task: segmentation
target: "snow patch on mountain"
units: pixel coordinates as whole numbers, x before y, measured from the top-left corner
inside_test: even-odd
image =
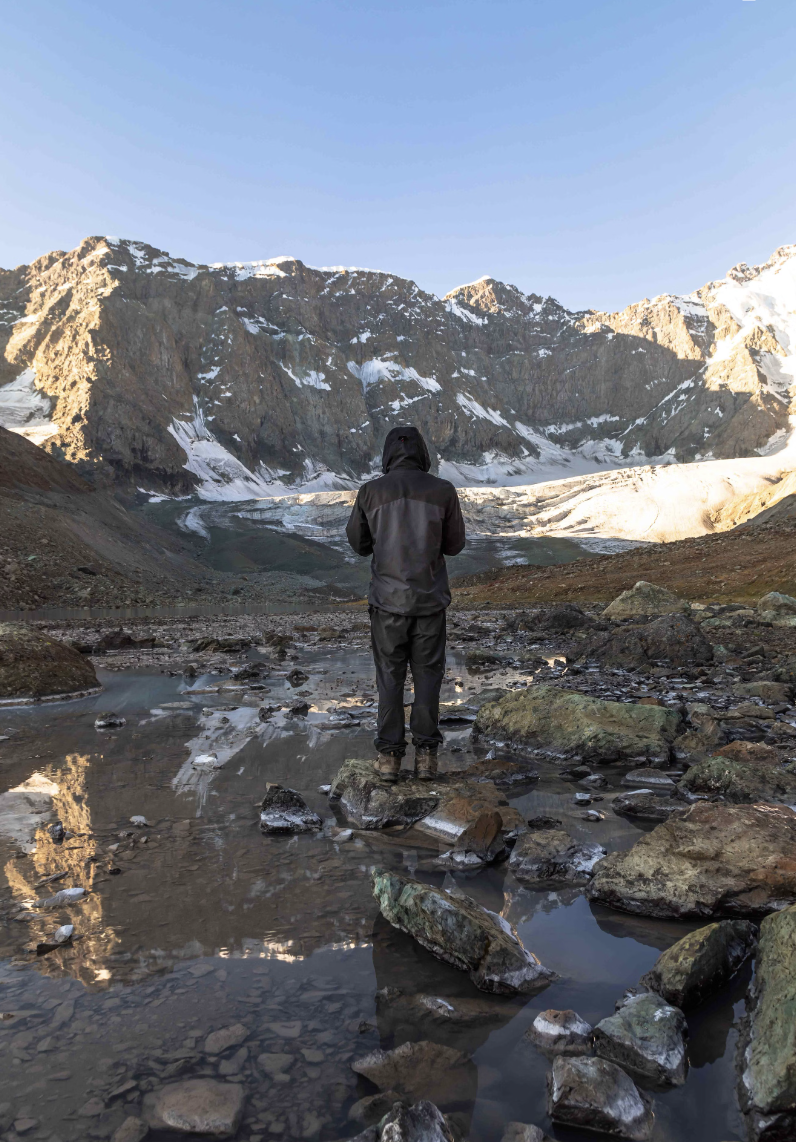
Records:
[[[35,387],[35,369],[32,367],[25,370],[9,383],[0,387],[0,426],[15,432],[39,446],[59,432],[59,426],[52,421],[51,414],[54,401]]]

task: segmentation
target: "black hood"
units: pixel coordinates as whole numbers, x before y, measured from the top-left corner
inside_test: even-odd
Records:
[[[410,468],[428,472],[431,465],[429,453],[425,442],[420,432],[415,427],[394,427],[388,434],[385,441],[382,460],[382,469],[385,474],[395,468]]]

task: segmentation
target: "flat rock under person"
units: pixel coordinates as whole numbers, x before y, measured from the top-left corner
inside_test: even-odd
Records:
[[[423,437],[415,427],[392,428],[385,440],[382,462],[384,475],[361,486],[346,529],[349,544],[359,556],[372,555],[369,603],[372,643],[379,697],[376,768],[386,780],[396,781],[406,749],[403,695],[408,666],[415,682],[410,727],[415,753],[415,776],[431,780],[437,773],[437,748],[444,739],[439,729],[439,695],[445,668],[446,610],[451,600],[445,558],[460,553],[465,545],[465,527],[455,486],[429,473],[430,457]]]

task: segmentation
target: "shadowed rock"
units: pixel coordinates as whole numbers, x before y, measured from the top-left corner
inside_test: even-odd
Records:
[[[586,893],[589,899],[624,911],[659,917],[761,916],[796,902],[796,812],[782,805],[735,805],[701,802],[691,807],[681,819],[670,819],[639,840],[629,851],[612,853],[599,863]]]
[[[547,1079],[547,1113],[556,1122],[638,1142],[647,1142],[652,1133],[653,1119],[651,1104],[647,1096],[638,1090],[630,1077],[618,1066],[602,1058],[577,1058],[557,1057]]]
[[[548,1009],[537,1015],[524,1037],[547,1054],[580,1055],[591,1054],[593,1028],[571,1009],[563,1010]]]
[[[500,813],[495,810],[491,810],[482,814],[459,835],[453,848],[439,857],[437,863],[445,867],[460,868],[479,868],[489,863],[507,858],[508,852],[502,833],[503,820]]]
[[[699,794],[723,798],[728,802],[739,804],[749,804],[764,802],[796,803],[796,777],[780,766],[762,762],[744,763],[725,756],[713,756],[691,767],[679,783],[679,789],[691,794]]]
[[[667,765],[680,717],[675,711],[655,707],[599,700],[578,692],[548,685],[537,685],[481,707],[474,726],[478,734],[510,742],[515,747],[529,747],[569,755],[576,754],[588,761],[610,761],[622,758],[648,758],[663,765]]]
[[[652,789],[641,789],[616,796],[611,803],[611,808],[616,814],[640,820],[663,821],[675,816],[684,816],[690,807],[680,801],[676,801],[669,796],[657,794]]]
[[[688,934],[661,955],[651,969],[639,981],[677,1007],[685,1010],[695,1006],[722,987],[735,973],[753,951],[757,940],[757,927],[748,921],[736,919],[716,922]]]
[[[28,701],[56,696],[65,697],[76,697],[88,691],[99,689],[100,685],[91,662],[71,646],[47,636],[22,624],[0,623],[0,702]]]
[[[354,1072],[370,1080],[381,1090],[393,1090],[410,1099],[432,1098],[443,1105],[465,1101],[474,1094],[477,1087],[477,1070],[467,1056],[456,1049],[428,1041],[406,1042],[393,1050],[376,1049],[350,1063]]]
[[[419,1101],[414,1106],[408,1107],[396,1100],[391,1109],[376,1123],[350,1141],[353,1142],[423,1142],[455,1142],[455,1136],[444,1116],[434,1104],[428,1101]],[[376,1103],[382,1096],[375,1096],[372,1102]]]
[[[555,829],[523,833],[519,838],[512,852],[509,862],[509,867],[517,879],[524,883],[530,883],[552,880],[560,880],[574,882],[584,882],[591,878],[596,863],[606,855],[606,849],[597,843],[576,841],[564,830]]]
[[[509,924],[459,891],[441,889],[377,868],[373,870],[373,891],[383,916],[395,927],[407,933],[439,958],[470,974],[470,978],[481,990],[505,994],[534,993],[556,978],[555,973],[544,967],[533,954],[526,950]]]
[[[261,804],[260,828],[263,833],[270,834],[293,833],[316,831],[322,828],[322,822],[319,816],[307,806],[303,799],[297,792],[274,783],[267,785],[267,792]]]
[[[686,614],[664,615],[647,624],[622,628],[606,638],[592,643],[584,652],[584,657],[594,658],[604,666],[637,667],[663,661],[674,666],[705,665],[713,660],[712,645],[694,622]]]

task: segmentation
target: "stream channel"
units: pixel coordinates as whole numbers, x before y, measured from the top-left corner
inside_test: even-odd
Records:
[[[508,1120],[537,1124],[561,1142],[585,1141],[596,1136],[551,1125],[545,1111],[545,1078],[550,1062],[523,1038],[534,1017],[545,1008],[573,1008],[592,1025],[613,1012],[615,1002],[690,925],[635,917],[589,905],[579,888],[533,891],[521,886],[503,864],[473,875],[435,870],[432,860],[447,846],[414,829],[332,835],[338,821],[319,786],[330,782],[345,757],[373,757],[373,665],[365,650],[318,649],[302,658],[310,704],[308,716],[258,719],[258,706],[297,695],[284,677],[270,677],[266,694],[221,689],[218,675],[189,679],[148,670],[100,671],[103,693],[78,702],[0,710],[0,792],[12,789],[34,777],[52,792],[54,813],[75,836],[56,845],[43,818],[28,825],[0,820],[1,909],[69,887],[85,886],[89,895],[67,908],[10,915],[0,928],[0,1138],[62,1141],[109,1138],[128,1115],[138,1115],[144,1094],[168,1082],[206,1076],[244,1085],[247,1106],[237,1139],[347,1139],[364,1128],[347,1117],[352,1104],[376,1089],[352,1071],[350,1062],[376,1048],[424,1038],[458,1048],[473,1060],[447,1103],[463,1135],[477,1142],[498,1142]],[[369,869],[378,864],[441,885],[457,885],[514,925],[524,944],[561,977],[537,996],[514,999],[488,995],[381,919],[371,893]],[[691,1071],[686,1085],[655,1096],[655,1142],[725,1142],[743,1137],[734,1087],[736,1031],[751,968],[689,1018]],[[641,827],[610,812],[614,787],[604,790],[605,821],[587,822],[552,760],[535,783],[511,789],[505,797],[527,817],[542,813],[559,817],[574,835],[622,849],[638,839]],[[323,833],[290,837],[261,836],[256,807],[270,780],[296,789],[326,822]],[[447,725],[440,770],[462,769],[485,754],[465,722]],[[451,653],[443,699],[463,702],[485,685]],[[420,994],[472,1002],[467,1020],[440,1018],[413,998]],[[66,922],[76,926],[74,943],[37,957],[36,944]],[[225,1053],[207,1052],[208,1034],[241,1024]],[[111,710],[127,718],[124,727],[95,730],[96,715]],[[192,760],[212,750],[221,766],[209,772],[193,768]],[[403,991],[401,1003],[376,1002],[384,987]],[[497,672],[488,685],[505,684],[518,676]],[[147,828],[129,824],[135,814],[146,817]]]

